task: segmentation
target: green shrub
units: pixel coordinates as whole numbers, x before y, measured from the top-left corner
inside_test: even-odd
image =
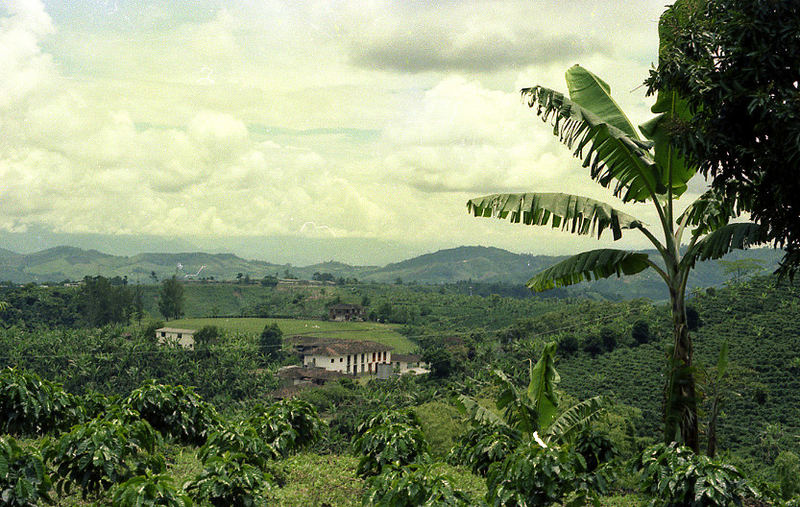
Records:
[[[487,487],[486,501],[491,505],[501,506],[546,505],[560,501],[575,490],[579,478],[575,468],[585,468],[585,464],[578,463],[582,460],[579,455],[567,453],[555,447],[544,448],[532,441],[519,447],[503,461],[490,466],[487,475]]]
[[[652,337],[649,324],[646,320],[638,319],[640,320],[635,321],[632,327],[631,331],[631,335],[634,340],[636,344],[645,344],[651,341]]]
[[[558,341],[557,350],[559,356],[566,357],[571,356],[577,352],[580,348],[580,344],[577,338],[572,334],[565,335]]]
[[[194,338],[197,348],[206,348],[211,345],[216,343],[221,335],[220,329],[216,326],[210,325],[205,325],[194,334]]]
[[[41,379],[38,375],[12,368],[0,371],[0,430],[4,433],[28,435],[42,434],[67,429],[83,420],[84,415],[79,398],[64,391],[60,384]]]
[[[47,458],[52,461],[56,471],[56,489],[59,494],[69,493],[74,484],[81,486],[83,497],[108,489],[111,485],[121,483],[135,475],[142,474],[148,470],[159,473],[165,470],[164,458],[155,452],[161,436],[145,421],[141,420],[132,421],[128,420],[98,418],[83,424],[73,427],[71,431],[61,436],[57,441],[47,442],[46,449]]]
[[[428,446],[415,415],[409,411],[388,411],[377,414],[359,426],[358,434],[353,443],[354,451],[360,458],[357,473],[363,477],[380,474],[384,466],[402,467],[423,459],[427,456]]]
[[[483,424],[474,426],[462,436],[460,440],[452,449],[447,461],[455,465],[462,465],[468,467],[477,475],[485,476],[490,466],[494,463],[503,461],[519,444],[521,440],[521,435],[519,431],[504,425],[489,425]]]
[[[281,455],[285,456],[317,441],[321,438],[323,422],[318,416],[315,408],[309,403],[302,400],[293,399],[277,402],[264,409],[259,409],[257,414],[250,419],[250,424],[254,426],[261,436],[275,448]]]
[[[413,409],[419,420],[421,428],[430,446],[431,455],[437,458],[445,458],[460,434],[463,432],[463,415],[453,405],[440,401],[430,401],[419,405]]]
[[[470,498],[463,492],[453,488],[452,479],[435,469],[436,465],[422,465],[412,464],[400,469],[386,468],[381,474],[369,479],[367,490],[364,497],[364,505],[392,507],[443,506],[470,506]]]
[[[281,456],[280,452],[260,434],[258,430],[248,422],[242,422],[235,424],[229,424],[212,433],[208,438],[206,442],[198,451],[198,456],[204,464],[212,458],[226,453],[237,456],[250,464],[263,468],[269,460],[275,459]]]
[[[192,505],[191,499],[185,492],[174,485],[172,478],[165,474],[153,475],[149,472],[144,475],[135,476],[114,488],[112,492],[112,504],[116,507],[164,506],[173,507],[187,507]]]
[[[712,459],[706,456],[694,454],[689,448],[673,443],[669,445],[659,444],[648,447],[634,463],[634,470],[640,474],[640,488],[653,498],[651,505],[662,505],[666,503],[672,505],[703,506],[708,505],[742,505],[742,499],[746,496],[757,496],[735,467]]]
[[[800,493],[800,458],[794,453],[790,451],[782,451],[775,460],[775,467],[780,485],[781,496],[784,500],[788,500],[794,496]]]
[[[13,438],[0,436],[0,504],[11,506],[35,506],[43,502],[52,503],[49,494],[52,485],[51,480],[44,466],[42,457],[38,450],[22,449]]]
[[[257,467],[248,463],[247,457],[240,454],[226,452],[208,457],[204,464],[204,471],[187,485],[186,489],[197,502],[205,501],[216,507],[240,506],[247,507],[258,505],[266,505],[265,495],[270,486],[270,476]]]
[[[190,387],[165,385],[157,384],[152,381],[147,381],[139,388],[133,391],[123,402],[123,406],[135,410],[160,433],[164,436],[169,436],[182,443],[202,445],[210,433],[218,427],[220,419],[214,407],[205,401]]]
[[[618,453],[613,441],[606,434],[594,432],[586,429],[577,434],[574,440],[570,445],[570,450],[576,452],[582,456],[586,465],[585,472],[591,473],[595,471],[600,465],[608,463],[616,457]]]

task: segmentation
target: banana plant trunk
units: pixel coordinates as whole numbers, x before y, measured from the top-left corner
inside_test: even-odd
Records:
[[[674,340],[674,345],[670,362],[665,405],[665,441],[669,443],[677,440],[678,429],[683,444],[695,451],[699,452],[698,426],[695,381],[692,366],[692,360],[693,350],[686,316],[684,276],[680,276],[679,272],[675,272],[674,282],[669,284],[672,313]]]

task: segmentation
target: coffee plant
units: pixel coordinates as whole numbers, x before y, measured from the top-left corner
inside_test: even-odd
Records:
[[[192,505],[191,499],[185,492],[174,485],[172,478],[164,474],[153,475],[149,471],[144,475],[139,475],[131,478],[114,488],[111,495],[113,507],[134,507],[155,506],[178,507],[188,507]]]
[[[247,422],[229,424],[210,434],[204,445],[198,450],[198,457],[205,463],[212,458],[226,453],[241,459],[250,464],[261,468],[265,467],[267,461],[279,458],[281,454],[268,440],[264,439],[257,429]]]
[[[247,457],[237,453],[224,452],[223,454],[210,456],[205,460],[203,472],[187,485],[186,489],[197,502],[207,502],[216,507],[246,507],[266,505],[265,494],[269,491],[271,477],[261,469],[248,463]]]
[[[143,419],[147,421],[160,433],[166,437],[171,437],[180,442],[190,444],[202,445],[210,433],[218,427],[220,419],[214,407],[206,402],[191,387],[165,385],[157,384],[152,381],[147,381],[139,388],[135,390],[123,401],[123,405],[137,411]]]
[[[357,470],[358,474],[365,477],[380,474],[384,466],[403,467],[412,463],[423,460],[427,457],[428,446],[414,413],[410,411],[387,411],[374,416],[359,426],[359,434],[355,439],[353,445],[355,453],[361,455]]]
[[[452,464],[468,466],[476,475],[485,476],[491,464],[502,461],[521,443],[521,432],[504,425],[476,424],[464,434],[456,445],[451,450],[447,460]]]
[[[66,429],[83,420],[84,415],[79,398],[64,391],[61,385],[41,379],[38,375],[13,368],[8,368],[0,371],[0,430],[5,433],[25,435],[39,435]]]
[[[45,467],[40,452],[36,449],[22,449],[13,438],[0,436],[0,504],[11,506],[35,506],[43,502],[52,503],[49,494],[52,486],[51,480]]]
[[[411,464],[401,469],[393,468],[387,468],[380,474],[369,479],[368,486],[364,499],[364,505],[387,507],[446,506],[470,506],[470,498],[461,491],[453,488],[451,479],[435,469],[435,465],[423,465]]]
[[[581,481],[576,469],[585,468],[581,455],[568,453],[555,447],[544,448],[536,442],[529,442],[519,447],[503,461],[490,465],[487,475],[487,490],[486,501],[491,505],[499,506],[548,505],[559,502],[569,494],[574,492],[575,485]]]
[[[633,464],[633,471],[640,473],[640,488],[652,496],[651,506],[667,504],[672,505],[698,506],[717,505],[742,505],[743,498],[757,496],[755,491],[750,487],[736,468],[705,456],[695,454],[689,448],[673,443],[666,445],[662,443],[647,447]]]
[[[160,440],[159,434],[145,420],[127,421],[98,418],[83,424],[78,425],[55,441],[46,443],[46,455],[55,468],[56,489],[59,494],[69,494],[73,485],[78,485],[82,490],[83,497],[102,492],[111,486],[148,471],[159,473],[165,470],[164,458],[155,452]]]
[[[250,423],[266,441],[270,443],[280,454],[284,456],[319,440],[322,433],[321,429],[323,424],[314,407],[308,402],[301,400],[283,400],[264,409],[258,409],[257,414],[250,419]]]

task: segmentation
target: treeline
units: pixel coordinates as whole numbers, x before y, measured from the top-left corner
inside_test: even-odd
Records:
[[[143,292],[140,286],[132,287],[127,284],[127,279],[119,277],[107,278],[100,276],[92,277],[86,276],[79,287],[60,286],[51,288],[28,284],[22,287],[6,286],[0,289],[0,300],[8,302],[8,308],[0,314],[0,321],[5,327],[14,326],[26,328],[45,327],[98,327],[110,324],[125,324],[134,319],[141,320],[144,316]]]

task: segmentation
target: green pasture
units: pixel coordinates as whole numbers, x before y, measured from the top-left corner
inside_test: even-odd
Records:
[[[248,318],[200,318],[196,319],[180,319],[167,322],[165,326],[190,329],[199,329],[204,326],[214,325],[225,331],[253,334],[260,334],[266,325],[273,322],[277,323],[285,337],[299,335],[351,340],[369,340],[388,345],[394,347],[395,352],[408,353],[416,349],[416,345],[397,331],[399,325],[368,322],[340,322],[300,319]]]

